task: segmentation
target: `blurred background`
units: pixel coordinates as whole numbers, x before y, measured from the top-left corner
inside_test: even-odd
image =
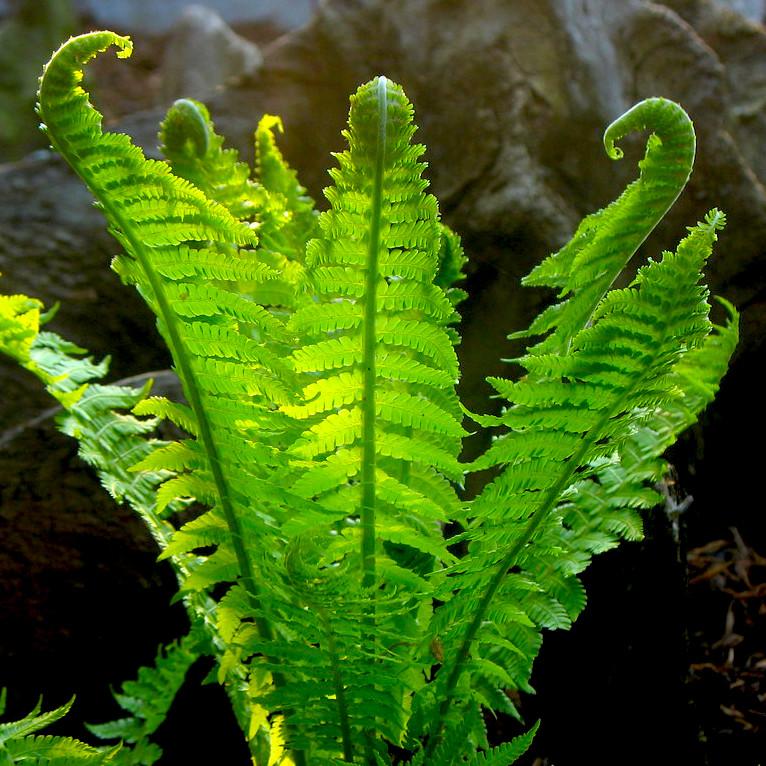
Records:
[[[194,64],[204,82],[222,85],[228,73],[243,74],[259,57],[258,46],[308,21],[318,0],[257,0],[223,0],[194,8],[184,0],[13,0],[1,0],[0,8],[0,161],[15,160],[45,145],[33,112],[37,80],[52,51],[71,35],[94,29],[109,28],[140,37],[144,44],[131,72],[114,72],[117,82],[100,78],[100,89],[113,96],[107,106],[109,116],[117,116],[158,104],[179,79],[177,71],[183,68],[185,57],[203,57]],[[191,26],[206,28],[211,42],[216,32],[227,40],[227,50],[192,49],[180,50],[178,37]],[[170,39],[175,41],[175,50],[169,52],[164,49]],[[228,24],[243,36],[239,39]]]
[[[147,311],[107,268],[116,247],[82,185],[47,148],[33,110],[37,78],[50,53],[71,34],[104,27],[134,36],[135,54],[127,62],[103,55],[88,67],[86,85],[110,129],[128,131],[149,154],[156,154],[156,129],[166,107],[181,95],[205,100],[220,131],[252,161],[252,131],[263,112],[283,115],[283,150],[318,203],[348,109],[348,95],[362,82],[381,72],[400,82],[415,105],[419,139],[427,145],[428,174],[446,221],[462,235],[469,261],[461,348],[463,400],[473,411],[491,411],[485,375],[514,373],[497,359],[518,353],[506,334],[525,326],[550,296],[518,285],[534,264],[567,241],[581,217],[611,202],[636,175],[646,137],[627,138],[625,161],[611,163],[600,144],[603,128],[638,100],[651,96],[674,98],[690,112],[698,135],[697,167],[686,191],[637,256],[636,263],[671,247],[714,205],[729,218],[708,271],[712,292],[731,300],[743,314],[742,342],[715,404],[671,452],[668,489],[677,504],[694,497],[679,517],[671,502],[646,514],[646,539],[600,556],[585,576],[590,605],[570,633],[547,634],[531,683],[538,693],[516,699],[527,725],[542,717],[543,725],[522,766],[567,766],[646,763],[757,766],[766,754],[766,525],[761,477],[765,421],[762,378],[766,316],[766,0],[231,0],[192,6],[180,0],[0,0],[0,267],[4,292],[25,292],[62,305],[52,328],[101,356],[113,354],[111,379],[142,378],[170,366]],[[183,631],[183,609],[168,606],[175,586],[138,522],[111,502],[53,426],[50,403],[31,381],[0,359],[0,685],[9,687],[9,713],[23,715],[43,691],[48,705],[60,705],[75,691],[79,702],[61,730],[87,738],[80,721],[101,721],[119,714],[108,692],[153,659],[158,643],[172,640]],[[158,733],[167,764],[248,762],[222,691],[200,683],[208,668],[194,669],[171,717]],[[519,721],[489,721],[494,737],[521,732]],[[466,458],[483,448],[470,441]]]

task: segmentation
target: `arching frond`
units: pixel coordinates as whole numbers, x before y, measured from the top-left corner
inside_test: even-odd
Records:
[[[123,279],[134,284],[157,316],[159,329],[166,339],[187,398],[203,450],[205,465],[172,479],[173,494],[166,490],[165,497],[201,495],[210,505],[218,505],[229,528],[231,552],[255,602],[258,594],[249,546],[263,545],[272,534],[262,515],[252,513],[251,500],[261,494],[248,481],[258,481],[280,456],[276,449],[264,465],[247,459],[254,434],[238,425],[238,420],[252,418],[254,408],[266,420],[271,409],[270,396],[278,395],[284,402],[290,400],[289,369],[256,333],[280,321],[238,292],[237,283],[252,277],[253,252],[248,250],[258,241],[252,228],[236,220],[225,207],[205,196],[195,185],[172,174],[167,164],[145,159],[127,136],[101,132],[101,117],[78,84],[83,63],[114,44],[123,56],[130,54],[130,41],[106,31],[71,39],[55,54],[41,78],[39,111],[49,138],[88,185],[102,207],[112,232],[126,250],[115,261]],[[233,157],[220,153],[220,142],[210,134],[208,115],[200,113],[197,127],[189,141],[174,136],[172,119],[164,134],[171,147],[191,163],[215,153],[220,163],[232,165]],[[162,266],[175,260],[178,253],[194,254],[195,267],[181,272]],[[219,252],[229,255],[213,286],[207,275],[220,264]],[[202,176],[209,168],[198,163],[196,169]],[[221,419],[216,413],[228,408],[231,414]],[[248,544],[244,535],[260,532]],[[214,188],[216,169],[208,174]],[[197,109],[192,103],[184,114]]]

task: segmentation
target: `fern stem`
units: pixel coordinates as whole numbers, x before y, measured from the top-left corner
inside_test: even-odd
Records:
[[[374,173],[370,215],[369,239],[366,266],[363,346],[363,397],[361,405],[362,413],[362,462],[361,475],[362,495],[360,512],[362,532],[361,550],[363,575],[362,584],[369,592],[370,603],[366,611],[365,628],[362,644],[372,657],[375,652],[376,609],[374,589],[376,578],[376,445],[375,437],[376,417],[376,367],[375,363],[378,263],[382,206],[382,192],[386,146],[387,114],[387,79],[381,75],[377,81],[378,113],[378,128],[376,140]],[[366,759],[371,764],[375,762],[372,742],[374,732],[366,732]]]
[[[318,612],[325,629],[332,671],[336,702],[338,709],[344,758],[347,763],[354,763],[354,754],[346,695],[335,637],[330,620],[325,609],[319,607]]]
[[[50,120],[47,111],[48,102],[57,103],[82,76],[82,65],[95,54],[116,43],[123,49],[118,55],[129,56],[132,48],[127,38],[118,38],[109,31],[71,40],[63,46],[46,67],[40,84],[39,101],[39,112],[44,124],[48,125],[47,134],[52,146],[65,158],[97,199],[108,221],[113,221],[129,245],[147,278],[157,304],[157,309],[166,329],[168,346],[181,378],[192,409],[197,419],[201,438],[209,458],[212,475],[230,533],[244,584],[253,605],[259,607],[258,590],[254,580],[252,564],[244,545],[241,526],[235,514],[227,483],[222,470],[219,453],[190,362],[184,351],[174,314],[157,273],[152,267],[145,245],[133,232],[133,225],[112,202],[97,176],[82,160],[77,144],[68,138],[67,131],[62,128],[60,135],[55,128],[56,120]],[[93,50],[86,49],[87,57],[80,51],[71,54],[79,69],[79,77],[72,77],[72,84],[61,83],[62,73],[55,71],[57,66],[66,67],[58,62],[63,50],[78,40],[88,40]],[[96,130],[101,140],[101,116],[88,100],[83,112],[98,119]],[[267,637],[271,636],[270,626],[260,617],[255,621]],[[57,78],[55,85],[49,86],[49,79]],[[54,89],[50,96],[45,95],[48,87]],[[63,92],[55,95],[57,89]]]
[[[97,195],[106,212],[118,223],[123,234],[129,241],[149,282],[165,325],[169,349],[176,364],[198,424],[200,436],[208,456],[212,475],[235,552],[243,583],[259,634],[266,640],[273,640],[273,632],[267,620],[260,614],[261,606],[259,589],[255,581],[252,563],[243,539],[242,528],[233,506],[228,487],[221,465],[219,453],[189,360],[185,354],[174,316],[160,281],[151,267],[141,242],[131,235],[129,227],[105,196]],[[306,766],[305,756],[302,751],[291,751],[296,766]],[[283,686],[286,682],[281,673],[275,671],[272,675],[275,686]]]
[[[209,458],[210,468],[235,552],[244,585],[252,608],[260,612],[260,600],[250,557],[244,543],[241,525],[234,510],[228,486],[222,468],[218,449],[192,368],[185,353],[172,310],[159,279],[150,264],[141,242],[132,236],[129,225],[109,202],[107,198],[99,195],[99,200],[110,217],[118,223],[123,234],[129,241],[151,287],[167,332],[167,341],[173,358],[178,367],[192,409],[197,419],[201,439]],[[267,639],[273,638],[270,626],[262,616],[257,616],[255,620],[260,633]]]
[[[374,587],[376,572],[375,552],[376,496],[375,476],[376,464],[375,424],[376,416],[375,390],[376,386],[376,374],[375,361],[378,264],[378,252],[380,245],[380,236],[382,189],[386,143],[386,127],[387,107],[386,78],[379,76],[377,85],[378,105],[378,128],[370,218],[369,240],[366,269],[363,352],[364,378],[362,408],[362,444],[363,452],[361,477],[362,489],[361,510],[363,585],[368,588]]]
[[[244,544],[241,525],[234,511],[227,483],[222,471],[219,454],[196,381],[189,360],[183,352],[181,340],[167,297],[155,272],[150,268],[148,257],[141,242],[131,234],[131,228],[105,195],[99,194],[95,180],[86,178],[89,174],[82,168],[78,168],[86,183],[99,201],[106,215],[117,223],[123,235],[129,242],[149,282],[167,331],[167,341],[172,357],[179,368],[179,372],[198,423],[201,438],[209,458],[211,471],[234,549],[243,582],[251,608],[256,614],[254,618],[259,633],[267,640],[274,640],[271,627],[264,617],[258,614],[261,609],[259,590],[255,581],[251,559]],[[302,751],[291,751],[296,766],[306,766],[305,756]],[[285,681],[281,673],[275,672],[272,677],[276,686],[283,686]],[[69,155],[52,140],[53,145],[64,157]]]

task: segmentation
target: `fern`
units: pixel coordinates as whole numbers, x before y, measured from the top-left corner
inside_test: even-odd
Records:
[[[176,571],[193,631],[116,697],[130,717],[92,729],[99,735],[126,740],[114,763],[153,763],[158,753],[148,740],[163,718],[186,668],[200,652],[212,654],[256,764],[379,764],[504,766],[528,749],[537,727],[509,743],[490,748],[483,719],[486,712],[521,716],[506,692],[526,689],[544,629],[567,629],[586,605],[579,575],[594,554],[641,535],[640,510],[654,505],[663,452],[713,398],[737,339],[737,314],[730,306],[728,325],[713,329],[701,273],[725,216],[712,210],[672,252],[641,268],[630,287],[612,290],[612,283],[687,183],[694,155],[694,131],[681,107],[659,98],[640,103],[606,130],[606,151],[617,160],[616,140],[636,129],[652,130],[639,177],[613,204],[585,219],[569,244],[540,264],[524,282],[558,289],[558,301],[515,337],[536,338],[518,361],[521,376],[489,379],[506,406],[500,417],[471,415],[478,424],[500,429],[488,450],[471,465],[459,462],[466,412],[457,397],[460,287],[465,257],[458,237],[443,224],[423,173],[424,147],[414,142],[413,110],[401,87],[379,76],[352,95],[346,150],[338,154],[321,215],[276,146],[279,118],[265,116],[257,128],[254,171],[223,143],[204,104],[176,101],[160,128],[164,161],[148,160],[127,136],[102,131],[101,118],[79,84],[85,62],[111,46],[128,56],[131,41],[106,31],[73,38],[54,55],[41,80],[39,111],[50,141],[89,186],[122,248],[112,267],[152,308],[184,390],[183,403],[96,382],[106,372],[56,335],[40,332],[41,304],[24,296],[0,297],[0,348],[40,378],[65,409],[59,427],[74,436],[112,494],[138,511]],[[461,492],[465,473],[491,469],[495,475],[472,500]],[[174,443],[151,436],[159,419],[168,419],[187,435]],[[194,502],[201,511],[181,524],[173,514]]]
[[[135,680],[124,683],[120,692],[114,695],[119,706],[130,715],[124,718],[101,724],[89,724],[88,729],[100,739],[111,740],[117,739],[135,746],[130,750],[124,747],[118,754],[116,762],[120,766],[151,766],[160,758],[162,751],[158,746],[150,742],[150,738],[164,720],[176,694],[180,687],[190,666],[198,659],[200,637],[191,633],[178,642],[169,645],[159,650],[154,666],[141,668]]]
[[[28,715],[17,721],[0,723],[0,764],[7,766],[22,764],[30,766],[103,766],[116,763],[115,758],[119,753],[120,745],[107,749],[97,749],[75,739],[65,737],[34,734],[59,720],[71,710],[73,699],[66,704],[47,713],[41,713],[41,700]],[[6,694],[4,688],[0,697],[0,716],[4,711]]]

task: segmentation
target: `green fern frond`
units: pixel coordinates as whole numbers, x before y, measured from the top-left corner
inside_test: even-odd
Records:
[[[442,288],[449,301],[455,306],[466,298],[467,294],[463,289],[454,287],[454,283],[466,278],[463,269],[468,260],[464,253],[460,237],[446,225],[440,223],[441,237],[438,257],[439,265],[437,273],[434,279],[434,284]]]
[[[318,213],[315,209],[314,202],[299,181],[295,172],[286,162],[276,143],[275,131],[284,131],[281,118],[265,114],[257,126],[255,134],[256,160],[256,175],[259,183],[268,194],[270,206],[261,223],[263,246],[272,253],[282,255],[289,261],[303,263],[307,244],[318,233]]]
[[[223,148],[224,139],[216,133],[208,111],[204,104],[191,99],[179,99],[170,108],[160,126],[160,150],[167,159],[174,174],[191,182],[209,198],[221,204],[238,220],[253,220],[257,210],[264,204],[264,196],[250,177],[250,169],[246,163],[239,161],[236,150]]]
[[[217,280],[213,287],[198,268],[191,276],[161,269],[178,252],[196,251],[195,258],[205,259],[207,249],[217,253],[222,246],[231,251],[230,270],[240,257],[246,272],[253,256],[251,252],[236,256],[236,248],[256,244],[254,229],[235,220],[223,206],[207,198],[196,186],[173,175],[166,164],[145,159],[127,136],[102,133],[101,118],[78,84],[83,62],[114,44],[126,56],[131,48],[128,39],[105,32],[73,38],[54,55],[41,78],[39,111],[52,143],[82,177],[97,198],[109,222],[111,230],[127,252],[117,258],[118,268],[127,281],[134,282],[158,318],[158,325],[169,346],[195,421],[208,465],[192,474],[171,479],[171,487],[187,493],[205,487],[204,499],[219,506],[230,530],[230,545],[252,598],[257,602],[258,594],[249,546],[244,541],[245,530],[259,529],[262,545],[270,535],[270,526],[257,523],[259,516],[244,520],[251,512],[249,498],[260,494],[247,484],[266,468],[240,459],[253,436],[238,426],[236,416],[214,417],[219,405],[249,417],[253,406],[266,418],[270,409],[269,396],[286,403],[290,395],[283,376],[290,374],[266,341],[252,338],[252,326],[261,331],[280,322],[272,314],[238,294],[237,282],[249,274],[218,274],[236,277],[231,281]],[[204,141],[181,142],[181,149],[197,154]],[[208,140],[206,157],[218,142]],[[238,409],[240,400],[251,406]],[[163,495],[171,500],[168,488]]]
[[[304,277],[303,261],[307,242],[317,233],[317,214],[314,204],[277,147],[274,135],[275,130],[282,131],[281,119],[268,115],[263,116],[255,133],[256,171],[254,180],[247,164],[239,161],[235,149],[223,149],[223,139],[216,131],[205,105],[190,99],[182,99],[175,102],[167,114],[160,131],[161,148],[175,174],[192,182],[210,199],[221,203],[239,220],[252,221],[257,228],[260,242],[258,262],[245,264],[254,272],[249,278],[241,272],[231,273],[230,253],[221,253],[218,279],[239,280],[240,291],[262,305],[289,309],[295,306]],[[210,271],[209,259],[204,259],[201,266]],[[176,268],[175,259],[170,259],[169,267]],[[266,273],[272,278],[263,280]]]
[[[74,697],[65,704],[47,713],[41,713],[42,703],[41,699],[30,713],[18,721],[0,724],[0,745],[4,745],[12,740],[31,735],[64,717],[70,710],[74,702]]]
[[[577,543],[567,550],[558,503],[583,491],[581,482],[596,473],[600,460],[619,452],[652,411],[661,411],[673,401],[673,369],[686,354],[701,346],[709,330],[707,291],[698,285],[701,271],[724,217],[715,210],[693,230],[674,253],[666,253],[661,261],[642,268],[631,288],[609,292],[593,312],[593,323],[573,336],[568,355],[542,355],[537,347],[519,361],[532,373],[519,381],[489,380],[512,404],[501,420],[513,430],[492,447],[487,459],[478,461],[479,467],[500,463],[504,470],[475,500],[469,513],[475,517],[467,531],[471,554],[465,565],[457,565],[468,585],[445,605],[436,622],[455,657],[445,681],[445,701],[451,697],[463,672],[475,671],[477,658],[487,660],[502,668],[513,662],[512,652],[492,637],[507,638],[514,646],[519,635],[546,627],[565,627],[583,602],[572,579],[588,561]],[[528,572],[540,592],[525,595],[507,589],[515,576],[508,571]],[[515,679],[498,677],[500,685],[517,686]],[[443,717],[449,705],[442,701],[439,714]],[[528,671],[533,655],[521,667]]]
[[[282,409],[293,417],[311,421],[293,450],[294,456],[317,463],[304,468],[296,480],[302,491],[334,504],[331,498],[341,492],[350,503],[359,485],[358,509],[362,524],[362,554],[366,584],[374,582],[377,552],[376,538],[387,539],[387,525],[375,522],[379,506],[378,469],[395,478],[411,493],[422,494],[409,475],[411,465],[459,480],[463,476],[456,459],[463,434],[459,411],[450,404],[458,371],[453,345],[443,326],[456,318],[452,303],[433,281],[440,266],[437,246],[445,232],[445,281],[456,279],[462,264],[459,242],[440,227],[436,199],[424,193],[422,146],[410,143],[413,134],[412,109],[400,87],[381,77],[360,88],[352,99],[347,136],[349,148],[337,156],[339,167],[331,172],[335,185],[324,191],[332,208],[319,217],[321,236],[307,244],[308,281],[318,300],[299,307],[289,322],[292,330],[315,333],[316,341],[296,350],[292,356],[295,370],[310,377],[303,390],[303,402]],[[327,469],[341,453],[345,457],[335,473]],[[413,529],[412,546],[419,547]]]
[[[639,164],[641,174],[612,205],[583,219],[569,244],[540,263],[523,281],[523,285],[555,287],[563,300],[544,311],[527,330],[510,337],[527,337],[543,334],[548,336],[534,348],[535,353],[555,353],[565,350],[575,335],[586,325],[599,302],[631,257],[672,205],[686,184],[694,161],[696,141],[691,121],[680,106],[666,99],[652,98],[639,103],[609,126],[604,135],[604,144],[609,158],[620,159],[623,151],[614,145],[621,138],[634,131],[648,129],[652,130],[644,159]]]
[[[103,766],[116,763],[115,758],[121,746],[100,750],[75,739],[66,737],[34,734],[65,716],[71,708],[74,697],[67,704],[46,713],[41,713],[41,700],[28,715],[17,721],[6,723],[0,723],[0,765],[11,766],[15,764],[27,764],[31,766]]]
[[[738,314],[732,307],[724,302],[729,314],[726,326],[715,326],[702,344],[684,354],[674,367],[671,374],[671,399],[645,423],[638,426],[632,435],[614,456],[595,465],[595,480],[579,482],[562,507],[564,526],[570,530],[566,544],[583,555],[600,552],[615,546],[620,539],[642,539],[642,524],[638,510],[656,505],[661,499],[653,485],[662,479],[666,467],[660,456],[683,431],[695,422],[702,411],[713,399],[738,341]]]
[[[468,766],[511,766],[528,750],[539,727],[539,721],[528,732],[513,739],[512,741],[493,748],[485,753],[476,753],[468,762]]]
[[[6,753],[10,760],[6,763],[45,766],[101,766],[105,764],[117,765],[120,761],[119,746],[106,751],[100,750],[73,738],[54,736],[29,736],[19,740],[13,740],[6,745]],[[0,749],[0,764],[4,752]]]
[[[210,199],[222,203],[237,219],[251,221],[257,226],[260,245],[257,263],[249,265],[270,274],[272,278],[265,282],[258,270],[250,281],[242,274],[229,276],[229,253],[221,253],[219,257],[228,275],[216,278],[240,280],[240,290],[265,306],[294,308],[298,295],[298,288],[304,280],[303,262],[307,241],[317,234],[317,214],[313,202],[291,168],[286,163],[276,144],[274,132],[282,129],[281,119],[268,115],[263,117],[255,133],[256,159],[256,179],[252,179],[249,165],[239,161],[235,149],[223,149],[223,138],[217,134],[204,104],[188,99],[182,99],[175,102],[167,114],[160,131],[161,148],[175,174],[192,182]],[[205,259],[202,266],[210,269]],[[170,259],[171,268],[176,262]]]
[[[255,300],[290,312],[308,297],[302,290],[305,282],[305,255],[308,242],[318,234],[318,212],[314,207],[314,203],[298,180],[295,172],[286,162],[276,143],[275,132],[283,130],[281,119],[265,114],[255,131],[256,176],[267,201],[257,216],[261,246],[260,257],[281,276],[277,279],[256,286],[250,290]]]
[[[174,418],[185,431],[193,430],[192,414],[182,406],[159,398],[145,399],[149,384],[142,389],[96,383],[106,374],[107,361],[97,364],[82,356],[84,351],[50,332],[40,332],[40,322],[46,318],[38,302],[29,300],[5,300],[10,296],[0,296],[0,326],[5,329],[0,337],[0,352],[15,356],[22,365],[44,383],[48,391],[64,408],[56,417],[58,429],[79,441],[79,455],[95,469],[104,487],[119,502],[126,502],[144,522],[163,553],[160,558],[170,558],[182,586],[200,562],[198,555],[184,555],[198,547],[198,543],[184,547],[172,525],[157,512],[157,487],[172,475],[172,461],[167,458],[158,465],[153,457],[158,452],[170,453],[184,449],[184,444],[167,444],[151,437],[156,427],[156,419],[140,420],[127,414],[131,408],[160,417],[182,411],[184,416]],[[216,626],[216,606],[206,594],[194,593],[183,597],[192,624],[204,626],[214,646],[221,648]],[[236,682],[226,685],[235,711],[245,728],[250,714],[249,705]],[[22,336],[25,340],[23,352],[15,339]],[[126,750],[119,755],[120,762],[131,756]],[[135,471],[136,463],[145,464],[146,470]],[[147,745],[145,754],[151,755],[152,748]],[[173,508],[178,506],[177,500],[172,498]],[[133,749],[140,754],[142,747]]]
[[[137,679],[123,683],[120,693],[114,693],[115,701],[131,716],[101,724],[87,724],[89,731],[100,739],[109,740],[119,739],[132,746],[120,751],[117,761],[121,766],[152,766],[162,755],[161,749],[150,741],[151,736],[165,719],[172,703],[185,678],[187,671],[199,657],[200,636],[192,632],[179,641],[160,648],[153,666],[140,668]]]

